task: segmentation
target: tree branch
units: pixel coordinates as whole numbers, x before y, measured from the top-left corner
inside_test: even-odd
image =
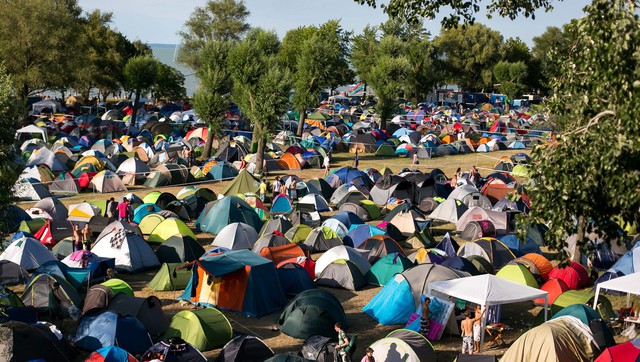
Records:
[[[588,124],[585,126],[581,126],[570,132],[565,133],[565,135],[569,135],[579,133],[586,133],[591,126],[594,125],[598,124],[600,119],[606,116],[614,116],[617,114],[613,111],[609,110],[606,110],[601,112],[589,120]]]

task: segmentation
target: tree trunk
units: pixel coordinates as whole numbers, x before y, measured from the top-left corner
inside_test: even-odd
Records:
[[[209,129],[208,136],[205,145],[202,156],[205,160],[209,159],[211,155],[212,143],[213,143],[214,133]]]
[[[135,94],[135,98],[133,106],[133,112],[131,118],[131,125],[136,126],[136,122],[139,99],[140,99],[141,90],[136,90]]]
[[[581,215],[578,218],[577,230],[576,241],[573,252],[573,256],[570,260],[575,262],[580,263],[581,258],[582,254],[579,247],[583,244],[584,235],[586,224],[585,217]]]
[[[300,111],[300,118],[299,123],[297,129],[296,135],[299,137],[301,137],[304,129],[304,127],[306,116],[306,112],[304,109]]]
[[[265,146],[265,137],[263,136],[259,136],[258,140],[257,151],[255,161],[256,159],[256,167],[254,173],[255,174],[257,174],[262,175],[263,171],[263,165]],[[256,133],[261,135],[261,132]]]

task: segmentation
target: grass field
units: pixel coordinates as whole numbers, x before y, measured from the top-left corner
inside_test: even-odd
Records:
[[[382,326],[362,312],[362,307],[371,300],[381,288],[369,286],[363,290],[355,292],[339,289],[325,288],[340,300],[349,319],[350,327],[346,332],[358,335],[358,346],[353,360],[360,360],[364,354],[364,349],[374,341],[384,337],[390,332],[403,326]],[[280,314],[275,313],[259,318],[249,318],[236,313],[224,312],[236,333],[250,334],[260,337],[277,353],[299,352],[304,341],[294,339],[271,329]],[[419,169],[426,172],[434,168],[441,168],[450,177],[458,167],[465,171],[475,165],[483,175],[489,174],[499,158],[520,152],[511,150],[491,153],[449,156],[420,161]],[[137,296],[155,295],[161,300],[165,313],[170,317],[181,310],[195,308],[189,304],[179,303],[176,299],[183,291],[167,292],[152,292],[146,284],[155,276],[155,270],[133,275],[118,275],[132,286]],[[530,328],[534,317],[542,309],[529,302],[503,306],[503,321],[512,328],[504,334],[507,343],[513,342],[517,337]],[[360,169],[390,167],[395,173],[404,167],[411,168],[411,158],[383,158],[360,155]],[[453,361],[460,349],[460,337],[444,335],[441,340],[433,343],[436,350],[438,361]],[[63,203],[67,205],[84,201],[97,201],[113,196],[117,198],[120,194],[81,194],[76,196],[62,199]],[[353,164],[353,155],[346,153],[332,154],[332,168]],[[304,180],[323,176],[324,170],[312,169],[294,172]],[[214,235],[203,233],[196,234],[200,244],[206,247],[213,241]],[[220,191],[229,181],[209,182],[202,184],[216,192]],[[452,230],[452,225],[443,225],[433,230],[437,240],[444,232]],[[136,187],[129,190],[142,197],[151,190],[141,187]],[[625,302],[623,297],[611,297],[614,307],[619,308]],[[177,193],[183,186],[157,188],[165,192]],[[220,350],[206,351],[205,356],[210,360],[214,359]],[[489,354],[502,355],[506,348],[488,350]],[[73,324],[64,325],[66,335],[72,332]],[[278,175],[288,174],[289,170],[268,175],[270,179]],[[33,203],[20,203],[21,208],[29,208]],[[320,255],[314,255],[315,260]]]

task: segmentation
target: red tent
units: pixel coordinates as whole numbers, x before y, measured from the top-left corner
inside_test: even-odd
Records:
[[[587,271],[584,266],[578,263],[572,261],[571,264],[571,268],[572,268],[577,272],[579,277],[578,284],[578,288],[582,288],[586,286],[587,285],[589,280],[589,276]]]
[[[51,230],[51,223],[48,219],[43,226],[38,230],[34,236],[36,239],[40,240],[42,244],[48,247],[53,247],[56,243],[56,242],[53,238]]]
[[[549,274],[549,279],[559,279],[563,281],[571,290],[578,290],[580,282],[580,277],[577,271],[572,267],[568,266],[563,268],[555,267]]]
[[[548,302],[551,306],[556,298],[569,289],[566,283],[559,279],[551,279],[542,285],[540,289],[548,292]],[[544,298],[534,300],[535,305],[544,305],[545,303]]]
[[[640,361],[640,338],[637,338],[626,342],[612,347],[607,348],[594,362],[605,362]]]

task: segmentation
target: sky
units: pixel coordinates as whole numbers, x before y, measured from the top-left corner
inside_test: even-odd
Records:
[[[380,8],[374,9],[364,5],[358,5],[354,0],[245,0],[246,5],[251,14],[248,19],[249,25],[276,31],[281,38],[291,29],[306,25],[318,25],[332,19],[340,19],[344,29],[358,33],[368,24],[376,25],[386,21],[387,17]],[[139,40],[152,44],[179,44],[179,32],[195,7],[204,5],[207,0],[109,0],[78,0],[79,5],[86,11],[98,10],[114,13],[113,27],[132,40]],[[587,0],[566,0],[559,2],[553,1],[555,9],[549,13],[539,10],[536,14],[536,19],[519,18],[514,21],[497,17],[488,20],[482,13],[476,20],[503,34],[504,38],[518,37],[531,47],[533,37],[542,34],[548,26],[562,26],[574,18],[582,17],[582,8],[591,2]],[[426,21],[425,26],[435,37],[440,31],[440,23],[437,19],[432,21]]]

